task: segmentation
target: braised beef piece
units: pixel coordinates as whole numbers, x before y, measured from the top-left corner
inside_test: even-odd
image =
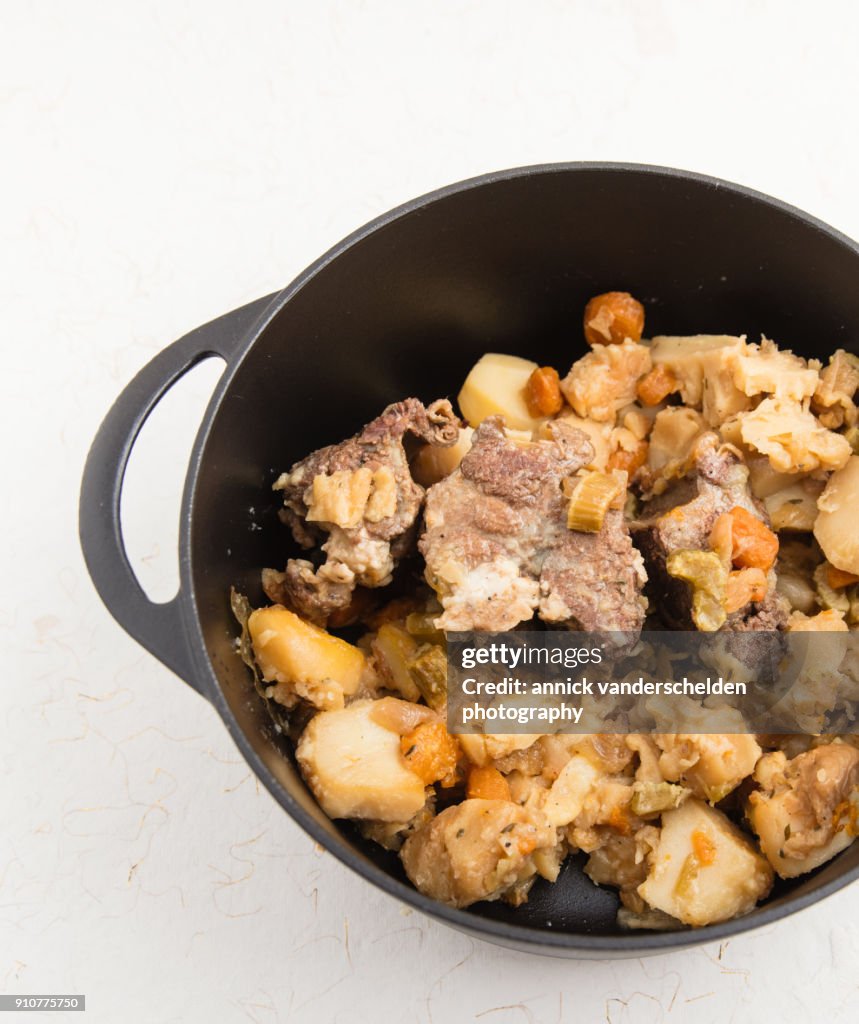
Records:
[[[548,425],[552,440],[524,443],[507,438],[500,416],[486,419],[473,434],[472,446],[457,470],[428,490],[425,509],[425,529],[418,546],[426,561],[426,578],[438,594],[444,610],[437,623],[444,630],[508,630],[538,614],[544,621],[574,629],[639,632],[645,611],[641,591],[646,578],[641,557],[632,545],[622,511],[610,510],[599,533],[574,532],[566,526],[568,500],[562,488],[563,481],[591,462],[594,452],[587,435],[560,420]]]
[[[296,464],[276,482],[275,488],[283,491],[282,519],[290,526],[297,542],[306,548],[320,547],[326,560],[318,566],[306,559],[290,559],[283,573],[267,570],[263,582],[269,597],[287,605],[306,618],[323,626],[331,616],[350,605],[356,585],[371,588],[388,585],[397,562],[414,549],[416,520],[426,491],[412,479],[404,442],[408,435],[432,445],[446,447],[457,442],[460,424],[448,400],[438,400],[426,407],[417,399],[411,398],[391,405],[350,440],[318,450]]]
[[[695,629],[691,613],[692,594],[688,583],[668,575],[665,559],[673,552],[684,549],[708,550],[711,531],[717,517],[735,507],[742,507],[768,525],[769,520],[763,505],[752,496],[748,484],[748,472],[740,457],[733,449],[720,444],[716,434],[706,434],[698,441],[691,473],[671,486],[661,495],[644,504],[637,520],[631,524],[633,540],[643,554],[648,576],[647,595],[665,625],[674,629]],[[783,629],[786,623],[788,611],[783,598],[777,594],[775,569],[770,571],[767,595],[763,601],[732,614],[722,628],[735,631]]]

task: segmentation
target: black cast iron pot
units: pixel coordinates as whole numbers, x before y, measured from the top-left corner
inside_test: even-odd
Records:
[[[592,886],[573,859],[553,886],[538,881],[527,904],[515,910],[495,902],[457,911],[423,897],[406,882],[398,861],[323,814],[299,777],[286,744],[275,737],[232,643],[236,630],[227,598],[233,584],[260,603],[259,569],[283,564],[290,550],[269,489],[275,475],[305,453],[350,435],[392,401],[414,394],[425,401],[455,393],[472,363],[487,350],[516,353],[565,370],[582,351],[581,313],[588,297],[611,288],[629,290],[647,304],[647,333],[764,333],[806,356],[825,357],[838,346],[855,349],[859,331],[859,249],[854,242],[804,213],[750,190],[699,175],[648,166],[576,163],[507,170],[450,186],[391,211],[344,240],[285,288],[193,331],[157,355],[126,388],[106,417],[88,455],[80,501],[80,532],[84,555],[96,588],[110,611],[127,631],[217,708],[250,766],[289,815],[329,851],[383,891],[475,937],[529,951],[580,957],[638,956],[718,940],[772,922],[833,893],[859,876],[859,843],[807,878],[778,885],[768,901],[745,918],[697,930],[672,933],[621,933],[615,923],[615,893]],[[228,364],[208,408],[191,456],[182,503],[179,595],[167,604],[149,603],[128,565],[119,524],[119,504],[125,464],[141,426],[162,395],[195,363],[214,353]]]

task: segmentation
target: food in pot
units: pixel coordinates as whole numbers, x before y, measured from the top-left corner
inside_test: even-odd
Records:
[[[588,351],[569,366],[547,367],[516,355],[488,353],[475,364],[458,393],[462,422],[444,398],[425,406],[413,397],[393,404],[352,438],[310,454],[278,477],[284,521],[306,554],[262,573],[270,606],[254,610],[237,594],[232,602],[243,627],[240,650],[277,722],[292,737],[302,776],[328,816],[355,821],[367,838],[399,853],[407,875],[421,892],[456,907],[499,898],[519,906],[538,877],[554,883],[566,856],[581,853],[590,879],[619,890],[621,924],[639,928],[698,927],[747,913],[768,895],[775,877],[792,878],[818,867],[849,846],[859,830],[859,741],[856,737],[673,733],[618,735],[450,735],[446,729],[446,631],[504,631],[524,625],[637,634],[646,626],[736,634],[759,630],[840,631],[859,629],[859,546],[854,521],[859,493],[859,359],[839,349],[825,367],[762,340],[716,335],[644,337],[645,307],[625,291],[592,298],[582,318]]]

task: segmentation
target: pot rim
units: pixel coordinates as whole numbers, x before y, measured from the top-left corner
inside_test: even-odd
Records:
[[[475,176],[420,195],[372,219],[335,244],[280,291],[235,356],[229,360],[211,398],[195,440],[187,472],[181,508],[179,552],[183,626],[201,690],[220,715],[246,761],[277,802],[308,836],[367,882],[431,918],[489,942],[516,947],[534,953],[577,954],[594,959],[615,955],[657,954],[695,947],[762,928],[832,895],[859,878],[859,864],[810,892],[781,898],[740,918],[699,928],[668,932],[630,931],[627,935],[611,936],[537,928],[500,921],[435,901],[394,877],[342,842],[334,843],[323,827],[289,794],[257,754],[224,697],[213,665],[207,654],[191,565],[191,520],[198,475],[211,426],[233,378],[257,340],[292,297],[332,261],[370,235],[392,223],[449,196],[507,180],[557,173],[602,172],[609,174],[641,174],[694,183],[730,193],[793,218],[833,239],[859,258],[859,244],[810,213],[756,190],[706,174],[657,165],[607,161],[574,161],[521,166]]]

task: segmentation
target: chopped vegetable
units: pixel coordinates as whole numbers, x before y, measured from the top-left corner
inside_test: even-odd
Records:
[[[592,533],[600,532],[604,519],[610,505],[622,492],[623,488],[617,477],[611,474],[592,471],[581,477],[575,485],[570,498],[567,519],[568,529]]]
[[[774,530],[781,532],[808,532],[812,530],[818,514],[817,501],[824,487],[824,482],[806,478],[764,498],[764,505]]]
[[[275,605],[253,611],[247,621],[256,660],[265,681],[283,684],[285,689],[282,695],[276,693],[275,698],[288,705],[303,699],[322,709],[343,708],[344,698],[356,693],[366,668],[366,658],[360,649],[308,622],[282,606]]]
[[[432,721],[421,723],[413,730],[400,737],[400,748],[409,769],[414,772],[428,785],[439,782],[443,788],[448,788],[456,783],[456,768],[459,752],[458,744],[448,733],[440,718]]]
[[[526,403],[525,392],[529,379],[538,366],[532,361],[505,354],[490,353],[483,356],[471,370],[458,396],[458,404],[469,425],[476,428],[487,416],[502,415],[507,426],[516,429],[532,431],[539,426],[540,418],[532,415]]]
[[[473,428],[467,426],[460,429],[458,440],[450,447],[427,444],[422,446],[411,461],[411,470],[415,481],[425,487],[431,486],[452,473],[460,464],[463,457],[471,447]]]
[[[624,471],[631,477],[636,473],[638,469],[646,463],[649,447],[647,441],[641,440],[630,450],[619,448],[610,455],[607,464],[608,470],[616,469]]]
[[[760,346],[752,344],[736,356],[734,370],[734,380],[743,393],[750,397],[765,394],[798,401],[810,398],[818,384],[818,363],[809,363],[787,350],[779,350],[770,339],[763,339]]]
[[[447,694],[447,660],[444,650],[435,644],[422,646],[409,664],[410,671],[423,699],[428,706],[441,713],[446,708]]]
[[[725,623],[726,615],[724,605],[728,574],[718,555],[711,551],[681,550],[669,555],[666,561],[666,569],[670,575],[688,582],[692,587],[693,594],[692,607],[692,618],[697,628],[702,631],[711,632],[718,630]]]
[[[376,701],[356,701],[344,709],[319,712],[308,724],[296,748],[296,756],[305,778],[323,809],[332,818],[371,819],[390,822],[407,822],[425,805],[425,786],[421,777],[409,768],[401,753],[400,736],[374,720],[372,714]]]
[[[771,888],[773,876],[767,861],[757,852],[747,838],[720,812],[695,799],[689,799],[678,808],[664,813],[658,845],[652,857],[648,877],[638,890],[648,905],[671,915],[688,925],[700,926],[726,920],[749,911]]]
[[[719,425],[730,416],[749,408],[751,401],[735,384],[733,377],[737,356],[746,350],[745,337],[713,335],[698,335],[686,337],[666,336],[654,337],[651,346],[651,354],[654,366],[663,366],[672,373],[677,380],[681,397],[686,405],[701,411],[704,419],[711,426]]]
[[[528,410],[532,417],[537,418],[557,415],[562,409],[564,402],[560,388],[558,372],[552,367],[546,366],[535,369],[528,379],[525,389],[525,399]]]
[[[512,800],[508,782],[498,769],[492,766],[474,766],[469,772],[466,792],[467,798],[477,798],[491,800]]]
[[[859,386],[859,357],[844,350],[837,350],[830,358],[829,364],[822,370],[812,401],[812,408],[818,415],[823,425],[831,429],[846,425],[851,429],[855,427],[857,419],[857,408],[853,399]]]
[[[847,587],[859,582],[859,574],[847,572],[827,563],[826,566],[826,577],[829,587],[835,590]]]
[[[561,384],[561,389],[568,402],[579,416],[602,422],[614,422],[618,412],[635,401],[637,381],[652,368],[649,348],[628,339],[619,344],[596,345],[590,352],[575,362]]]
[[[583,318],[585,339],[591,346],[622,343],[626,338],[636,342],[641,339],[644,327],[645,313],[643,305],[626,292],[613,291],[601,294],[594,297],[587,303]]]
[[[635,815],[646,816],[663,812],[679,806],[690,794],[690,790],[682,786],[666,782],[636,781],[633,785],[633,793],[630,808]]]
[[[792,399],[770,397],[763,400],[754,410],[740,413],[737,419],[741,439],[744,444],[768,456],[775,470],[788,473],[811,472],[818,469],[830,470],[842,468],[851,454],[851,446],[843,436],[825,428],[804,404]]]
[[[766,572],[772,567],[778,552],[779,544],[778,537],[758,518],[741,506],[735,506],[729,512],[722,514],[731,517],[732,559],[733,565],[738,568],[757,568]]]
[[[372,642],[372,647],[383,682],[390,688],[400,693],[406,700],[417,701],[420,697],[420,692],[410,670],[410,663],[417,653],[419,643],[404,629],[395,623],[385,623],[378,630]]]
[[[766,596],[768,588],[767,575],[759,568],[744,568],[729,573],[726,586],[724,608],[729,615],[745,607],[749,604],[763,601]]]
[[[665,364],[658,364],[638,382],[636,390],[637,396],[644,406],[656,406],[679,388],[679,382],[673,372]]]
[[[850,599],[843,589],[834,589],[829,582],[829,567],[826,563],[822,563],[814,570],[813,577],[815,585],[818,605],[826,610],[835,610],[844,616],[850,611]]]

